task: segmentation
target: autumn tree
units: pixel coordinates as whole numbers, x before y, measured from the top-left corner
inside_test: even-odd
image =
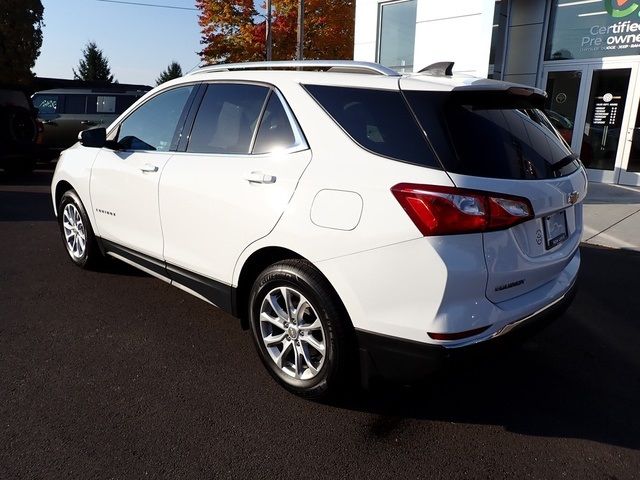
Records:
[[[196,5],[200,9],[199,22],[202,28],[202,43],[204,47],[200,53],[203,60],[208,63],[251,61],[265,60],[265,44],[266,24],[264,16],[264,4],[260,10],[256,8],[253,0],[197,0]],[[353,55],[355,0],[305,0],[304,45],[304,58],[309,59],[351,59]],[[298,0],[272,0],[273,7],[272,20],[273,60],[289,60],[295,58],[296,47]]]
[[[98,48],[96,42],[89,42],[83,50],[83,58],[79,60],[78,70],[72,69],[74,77],[74,79],[86,81],[99,81],[111,83],[115,81],[110,69],[107,57],[103,54],[102,50]]]
[[[172,61],[169,65],[166,70],[164,70],[156,80],[156,85],[159,85],[168,81],[181,77],[183,74],[182,69],[180,65],[177,61]]]
[[[41,0],[2,0],[2,6],[0,6],[0,81],[15,84],[27,84],[33,79],[32,69],[39,54],[42,43],[43,9]]]

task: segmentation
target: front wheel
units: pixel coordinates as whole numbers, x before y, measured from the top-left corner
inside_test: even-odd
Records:
[[[58,215],[59,225],[63,241],[70,259],[77,265],[82,268],[92,268],[96,266],[103,257],[99,249],[89,220],[83,205],[79,197],[72,189],[63,194],[58,207]]]
[[[346,317],[326,279],[308,262],[303,260],[286,260],[270,266],[258,276],[250,294],[250,319],[254,342],[262,360],[271,375],[288,390],[307,398],[322,399],[338,394],[345,385],[353,366],[351,334]]]

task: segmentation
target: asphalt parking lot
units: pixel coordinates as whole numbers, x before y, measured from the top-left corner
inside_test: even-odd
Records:
[[[0,175],[0,478],[414,478],[640,478],[640,253],[584,246],[580,289],[572,307],[560,320],[520,347],[458,365],[413,388],[395,387],[351,398],[337,405],[323,405],[296,398],[277,386],[263,369],[247,333],[241,330],[237,321],[196,298],[126,266],[113,263],[103,272],[82,272],[67,259],[51,209],[48,187],[52,171],[44,169],[24,178],[11,179]]]

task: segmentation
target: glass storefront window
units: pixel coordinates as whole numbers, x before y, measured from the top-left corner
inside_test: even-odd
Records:
[[[378,36],[378,62],[400,72],[411,72],[413,68],[414,47],[415,41],[416,13],[417,0],[406,0],[402,1],[380,4],[379,18],[380,22]]]
[[[553,125],[568,144],[571,145],[575,122],[579,94],[582,75],[581,71],[553,71],[548,73],[546,88],[548,95],[545,107],[545,112]]]
[[[548,38],[545,60],[585,59],[640,54],[640,1],[634,0],[602,0],[588,1],[554,0],[552,9],[551,22]]]
[[[622,121],[627,101],[627,93],[632,69],[612,69],[610,70],[594,70],[585,125],[580,154],[581,159],[587,168],[606,170],[614,170],[621,134]]]

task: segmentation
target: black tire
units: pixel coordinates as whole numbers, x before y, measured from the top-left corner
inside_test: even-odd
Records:
[[[84,207],[80,199],[74,190],[69,190],[62,195],[58,208],[58,221],[64,246],[72,262],[78,266],[85,269],[94,269],[102,262],[103,256],[98,246],[96,238]],[[80,216],[85,237],[85,247],[83,253],[80,255],[75,254],[66,239],[64,223],[65,219],[65,209],[70,204],[74,206]]]
[[[355,344],[353,340],[353,330],[344,309],[327,281],[311,263],[305,260],[294,259],[281,261],[270,266],[257,277],[249,296],[249,318],[255,346],[263,363],[272,377],[288,390],[302,397],[318,400],[324,400],[336,398],[358,382],[350,382],[357,371],[355,357]],[[324,334],[325,352],[324,360],[316,375],[312,378],[305,380],[294,378],[277,366],[268,351],[262,337],[260,311],[263,303],[270,292],[279,287],[288,287],[297,291],[305,297],[313,307],[321,323]]]

